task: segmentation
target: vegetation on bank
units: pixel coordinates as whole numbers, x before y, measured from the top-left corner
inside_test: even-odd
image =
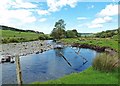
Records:
[[[35,82],[31,84],[118,84],[118,74],[117,70],[113,72],[107,72],[109,73],[98,71],[99,70],[94,70],[93,67],[91,67],[87,69],[82,72],[78,73],[73,73],[69,75],[65,75],[65,76],[56,80],[52,80],[44,82]]]
[[[117,52],[118,50],[118,38],[115,39],[111,38],[93,38],[95,37],[91,38],[93,37],[86,38],[82,37],[80,38],[70,38],[64,39],[66,38],[62,39],[61,38],[61,42],[67,43],[70,44],[77,43],[84,44],[88,44],[92,45],[90,44],[94,45],[102,47],[102,46],[109,47],[116,50]]]
[[[110,72],[115,70],[119,68],[120,68],[120,64],[119,63],[120,59],[117,54],[114,53],[113,55],[111,54],[102,53],[98,55],[93,61],[93,65],[92,65],[95,70],[103,71],[106,72]]]

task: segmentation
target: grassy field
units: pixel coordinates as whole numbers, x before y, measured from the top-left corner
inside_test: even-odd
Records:
[[[99,46],[103,46],[110,47],[116,50],[118,50],[118,40],[116,36],[114,37],[116,38],[73,38],[61,39],[62,42],[67,43],[74,43],[87,44],[91,44]]]
[[[32,32],[21,32],[9,30],[1,30],[2,34],[2,37],[24,37],[29,39],[30,38],[36,38],[40,35]]]
[[[46,35],[40,34],[32,32],[23,32],[8,30],[0,30],[1,33],[0,34],[2,37],[2,43],[6,43],[19,42],[31,41],[40,39],[40,36],[42,38],[46,36],[48,35]],[[48,37],[49,37],[50,36],[48,36]]]
[[[91,67],[82,72],[78,73],[73,73],[69,75],[67,75],[61,78],[56,80],[52,80],[45,82],[35,82],[32,84],[118,84],[118,72],[110,72],[108,73],[102,72],[95,70]]]

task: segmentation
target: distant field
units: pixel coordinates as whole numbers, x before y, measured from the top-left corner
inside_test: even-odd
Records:
[[[2,43],[8,43],[19,42],[23,42],[36,40],[41,39],[45,39],[47,38],[43,38],[47,36],[48,38],[49,36],[48,35],[38,34],[40,33],[28,32],[22,32],[18,31],[6,30],[0,30],[1,33],[0,34],[2,37]]]
[[[31,38],[36,38],[40,35],[32,32],[21,32],[8,30],[1,30],[2,34],[2,36],[3,38],[8,37],[18,37]]]

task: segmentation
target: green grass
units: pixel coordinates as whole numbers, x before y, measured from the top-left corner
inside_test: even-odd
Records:
[[[46,36],[48,40],[50,37],[49,35],[45,35],[32,32],[23,32],[8,30],[0,30],[1,33],[0,34],[2,37],[2,43],[9,43],[18,42],[22,42],[31,41],[38,40],[41,39],[39,40],[43,39],[42,40],[46,39]]]
[[[1,30],[2,34],[3,39],[4,38],[9,37],[23,37],[28,39],[33,38],[33,39],[38,38],[39,34],[38,34],[31,32],[21,32],[8,30]]]
[[[73,73],[69,75],[67,75],[63,77],[56,80],[52,80],[44,82],[35,82],[31,84],[118,84],[118,72],[113,72],[105,73],[107,72],[102,72],[95,70],[91,67],[82,72],[78,73]]]
[[[63,39],[60,41],[67,43],[74,43],[87,44],[91,44],[99,46],[103,46],[110,47],[116,50],[118,50],[118,40],[113,38],[114,39],[106,38],[66,38],[68,39]]]

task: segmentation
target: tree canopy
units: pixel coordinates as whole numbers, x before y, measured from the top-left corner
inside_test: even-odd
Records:
[[[66,24],[65,24],[63,19],[59,19],[61,20],[58,20],[55,24],[53,29],[51,35],[54,39],[60,39],[65,37],[65,28]]]

